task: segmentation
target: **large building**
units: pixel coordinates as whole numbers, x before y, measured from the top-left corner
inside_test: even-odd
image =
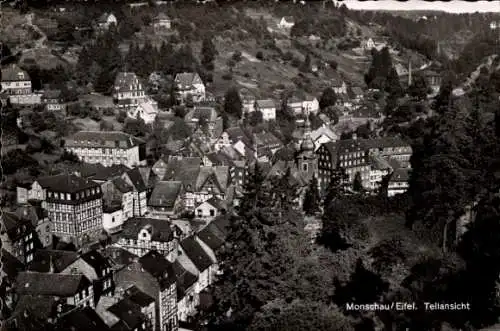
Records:
[[[178,94],[182,101],[186,101],[189,94],[195,102],[199,102],[205,100],[206,94],[205,86],[203,82],[198,73],[189,72],[183,72],[185,73],[180,73],[175,76],[175,82]]]
[[[80,131],[65,141],[65,149],[74,153],[84,162],[93,164],[99,163],[105,166],[109,166],[121,164],[130,167],[137,166],[145,164],[145,145],[143,141],[131,135],[121,132],[89,131]]]
[[[136,107],[146,99],[145,89],[141,82],[135,73],[129,72],[121,72],[117,74],[115,81],[113,93],[113,98],[117,104],[120,108]]]
[[[23,70],[16,65],[11,65],[1,70],[1,82],[2,92],[11,95],[24,95],[32,93],[32,88],[31,79],[26,71]]]
[[[48,186],[46,190],[46,208],[48,212],[49,218],[52,222],[52,233],[64,241],[73,243],[79,246],[96,238],[100,235],[103,229],[102,222],[103,213],[102,204],[102,193],[100,185],[92,181],[84,179],[72,174],[63,174],[50,177],[48,181]]]
[[[319,159],[318,164],[320,188],[325,191],[328,186],[332,171],[338,167],[345,169],[351,183],[353,182],[356,175],[359,172],[361,176],[363,186],[366,188],[370,188],[370,166],[367,149],[363,140],[354,139],[342,140],[335,142],[324,143],[317,151]]]

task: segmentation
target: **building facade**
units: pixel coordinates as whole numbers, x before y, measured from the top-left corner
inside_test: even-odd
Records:
[[[11,65],[1,70],[1,82],[2,92],[11,95],[27,95],[32,93],[32,86],[31,79],[26,71],[23,70],[16,65]]]
[[[118,73],[114,83],[113,98],[118,107],[121,108],[137,107],[141,102],[145,101],[146,97],[145,90],[143,85],[135,73],[129,72],[121,72]]]

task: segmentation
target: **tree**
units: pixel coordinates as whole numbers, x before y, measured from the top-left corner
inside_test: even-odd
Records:
[[[337,96],[335,92],[332,88],[326,88],[323,92],[320,98],[319,103],[320,108],[323,109],[330,107],[335,105],[337,100]]]
[[[320,203],[320,198],[318,186],[318,182],[315,176],[314,176],[311,181],[305,195],[303,205],[303,209],[305,213],[309,215],[313,215],[317,212],[319,211]]]
[[[311,59],[309,54],[307,54],[304,60],[304,62],[300,65],[299,70],[303,72],[310,72],[311,70]]]
[[[356,192],[360,193],[364,191],[363,183],[362,181],[361,174],[360,172],[356,172],[353,182],[353,190]]]
[[[232,56],[232,60],[237,63],[241,61],[242,59],[242,55],[241,51],[235,51]]]
[[[214,44],[213,43],[211,38],[204,38],[202,42],[201,55],[202,58],[201,63],[202,65],[206,70],[211,71],[215,68],[213,63],[215,59],[215,58],[218,53]]]
[[[401,238],[393,237],[395,238],[386,239],[380,242],[374,247],[370,251],[370,255],[373,259],[373,267],[377,272],[382,273],[386,271],[390,271],[396,266],[400,263],[402,263],[406,260],[407,256],[407,252],[403,246],[403,242]]]
[[[430,89],[428,87],[426,79],[420,74],[416,73],[413,78],[412,84],[409,86],[408,90],[408,94],[414,98],[420,100],[425,100]]]
[[[255,127],[260,124],[263,123],[263,117],[262,112],[258,111],[254,111],[249,114],[248,115],[248,124],[251,126]]]
[[[349,177],[346,172],[344,168],[340,167],[336,167],[338,168],[333,170],[329,181],[325,196],[324,203],[324,211],[331,202],[346,195],[348,191]]]
[[[237,118],[241,118],[242,116],[242,102],[240,97],[239,92],[236,87],[232,87],[226,92],[224,100],[224,112],[228,114],[230,114],[237,117]]]

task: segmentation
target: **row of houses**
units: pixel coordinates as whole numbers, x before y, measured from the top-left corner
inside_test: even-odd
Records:
[[[6,291],[1,303],[12,312],[3,325],[3,330],[40,329],[55,325],[63,329],[90,330],[89,325],[100,330],[179,330],[179,323],[187,322],[194,317],[207,296],[205,292],[220,274],[216,254],[223,245],[227,232],[227,220],[222,218],[197,229],[196,233],[182,237],[178,235],[180,231],[163,220],[143,218],[136,218],[128,223],[118,244],[85,252],[46,248],[36,248],[31,261],[23,263],[10,253],[8,248],[2,248],[2,278],[6,283]],[[155,247],[169,247],[168,254]],[[20,233],[26,235],[29,231],[18,228]],[[144,248],[148,243],[150,248]]]

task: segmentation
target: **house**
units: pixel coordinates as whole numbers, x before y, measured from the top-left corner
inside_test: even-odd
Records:
[[[246,89],[241,89],[239,95],[240,93],[240,98],[242,103],[243,111],[243,113],[247,114],[252,112],[255,111],[255,104],[256,98],[255,96],[250,90]]]
[[[54,176],[47,179],[47,189],[46,208],[48,212],[48,216],[52,223],[52,233],[60,238],[65,242],[72,242],[77,246],[86,243],[100,235],[102,231],[102,192],[99,184],[72,174],[63,174]]]
[[[336,142],[331,142],[323,144],[317,151],[318,157],[319,183],[322,190],[327,188],[333,170],[339,167],[344,168],[349,178],[349,182],[353,183],[356,173],[360,172],[363,186],[367,188],[370,186],[370,165],[368,161],[368,156],[367,149],[363,141],[357,139],[354,135],[353,139],[344,140],[340,140]]]
[[[65,140],[65,149],[75,154],[83,161],[89,163],[100,163],[105,166],[109,166],[122,164],[131,167],[145,164],[145,143],[144,141],[129,134],[117,131],[80,131],[69,138]]]
[[[189,94],[193,98],[193,102],[199,102],[204,100],[206,96],[205,86],[201,78],[198,73],[192,73],[184,72],[176,75],[174,81],[176,85],[178,94],[183,102],[185,102]]]
[[[427,69],[423,70],[423,75],[426,80],[428,85],[434,93],[438,93],[441,85],[442,79],[442,75],[439,73],[429,68],[430,69]]]
[[[177,253],[178,240],[174,226],[169,221],[150,218],[132,218],[123,225],[123,231],[119,234],[119,238],[116,245],[138,256],[143,256],[153,249],[166,257],[169,261],[174,261]]]
[[[1,248],[0,255],[0,261],[2,264],[2,268],[0,268],[0,279],[2,279],[2,296],[0,296],[0,304],[7,309],[11,311],[14,310],[14,305],[18,306],[16,301],[13,285],[19,273],[26,270],[24,263],[22,262],[6,250]]]
[[[226,207],[222,200],[215,197],[213,197],[208,200],[198,205],[195,209],[195,216],[199,218],[212,219],[216,217],[221,213],[225,212]]]
[[[369,155],[370,165],[370,185],[366,188],[374,191],[379,189],[382,182],[385,177],[391,173],[392,173],[393,169],[389,162],[388,163],[385,159],[378,155]]]
[[[299,98],[294,96],[286,100],[287,102],[287,108],[288,108],[296,115],[302,114],[303,112],[303,101]]]
[[[155,299],[142,291],[138,287],[132,286],[125,291],[123,297],[129,300],[140,308],[141,313],[146,317],[149,323],[149,326],[156,326],[156,316],[155,303]]]
[[[35,251],[34,258],[32,262],[28,264],[27,269],[28,271],[44,273],[60,273],[77,260],[78,260],[79,256],[77,252],[61,250],[47,249],[39,249]]]
[[[117,26],[117,19],[115,15],[111,13],[104,13],[98,18],[97,22],[97,26],[99,30],[108,30],[112,25]]]
[[[361,47],[365,50],[369,51],[374,48],[375,48],[375,44],[372,38],[370,38],[363,40],[361,43]]]
[[[195,106],[192,110],[187,113],[184,118],[187,124],[191,126],[195,129],[200,125],[204,125],[209,137],[217,136],[216,127],[217,129],[217,121],[219,117],[215,107],[207,106]]]
[[[262,132],[255,133],[253,137],[254,137],[254,148],[258,148],[257,149],[258,156],[259,155],[265,154],[266,150],[268,150],[273,154],[278,150],[283,147],[283,143],[275,135],[268,131],[260,131]]]
[[[196,315],[197,311],[196,310],[199,304],[199,296],[196,292],[196,286],[198,279],[198,277],[184,268],[177,260],[173,265],[176,276],[177,282],[177,298],[178,320],[184,322],[188,322],[189,319]]]
[[[157,102],[148,98],[147,100],[142,101],[135,107],[128,108],[127,115],[129,118],[136,119],[140,118],[147,124],[152,124],[155,120],[159,112]]]
[[[334,142],[338,140],[340,138],[326,125],[324,124],[314,130],[312,130],[310,134],[315,146],[315,151],[323,144],[329,142]]]
[[[16,278],[15,287],[16,294],[19,296],[28,295],[57,298],[62,299],[65,304],[80,307],[85,307],[87,306],[94,307],[94,290],[91,281],[86,278],[83,274],[70,274],[31,272],[20,272]]]
[[[303,112],[307,113],[311,113],[316,114],[319,110],[319,102],[317,98],[313,97],[307,97],[303,100],[302,105]]]
[[[134,168],[129,170],[122,174],[121,178],[125,180],[125,182],[133,188],[133,209],[132,213],[134,217],[140,216],[144,216],[147,211],[147,202],[148,186],[143,177],[139,168]]]
[[[256,111],[258,111],[262,113],[263,120],[266,121],[275,120],[276,118],[276,105],[274,101],[270,99],[267,99],[263,100],[257,100],[255,103],[255,107]]]
[[[151,250],[150,252],[124,268],[117,272],[115,279],[116,283],[117,291],[125,291],[134,286],[155,300],[156,320],[155,330],[164,331],[178,331],[177,306],[177,294],[175,273],[172,264],[159,253]]]
[[[159,181],[154,188],[148,203],[148,207],[153,217],[163,218],[167,218],[176,214],[183,210],[182,197],[183,193],[183,186],[181,181]]]
[[[41,206],[41,202],[30,201],[29,204],[20,205],[15,212],[19,218],[29,220],[34,228],[38,236],[38,240],[42,247],[47,247],[52,245],[51,223],[48,217],[47,211]]]
[[[24,263],[28,263],[33,260],[35,248],[39,248],[40,246],[36,232],[30,220],[21,218],[14,213],[4,211],[2,214],[0,219],[2,231],[0,234],[0,238],[2,243],[2,248]]]
[[[114,297],[108,297],[102,298],[97,305],[95,311],[99,315],[109,328],[113,330],[120,330],[141,331],[152,330],[153,323],[152,325],[147,316],[142,313],[141,307],[129,299],[116,296]]]
[[[153,20],[153,27],[155,31],[167,30],[171,29],[171,20],[167,15],[163,13],[159,13]]]
[[[118,207],[121,212],[121,219],[115,219],[113,223],[115,228],[120,222],[122,223],[133,216],[134,188],[130,185],[121,177],[115,177],[101,184],[102,191],[103,191],[103,202],[110,213],[115,213]]]
[[[98,303],[100,296],[111,296],[114,290],[113,273],[110,260],[105,257],[95,250],[93,250],[79,256],[79,258],[74,261],[61,271],[60,274],[83,274],[93,284],[94,302]]]
[[[197,236],[192,236],[182,240],[179,246],[179,251],[178,260],[182,267],[191,273],[197,276],[198,280],[195,286],[195,292],[197,295],[215,282],[215,276],[218,269],[217,263],[212,259],[203,247],[206,246]]]
[[[42,102],[45,106],[47,110],[52,111],[63,111],[66,109],[66,105],[65,105],[61,90],[47,90],[49,91],[45,91],[42,95]]]
[[[360,86],[353,86],[352,88],[351,86],[352,98],[353,100],[357,102],[360,102],[364,97],[364,93]]]
[[[96,312],[95,310],[89,307],[83,307],[71,311],[66,314],[62,315],[60,319],[57,320],[56,328],[60,330],[82,331],[93,330],[98,330],[109,331],[113,330],[108,327]],[[125,329],[118,329],[121,330],[127,330]]]
[[[26,95],[32,93],[32,86],[31,79],[27,72],[23,70],[16,65],[12,64],[1,70],[1,87],[2,93],[5,93],[9,95]]]
[[[402,168],[406,168],[411,167],[410,160],[412,153],[412,148],[410,144],[398,137],[380,137],[380,138],[365,140],[369,155],[378,155],[386,159],[392,159],[398,161]]]
[[[119,108],[134,108],[142,102],[145,101],[146,97],[144,86],[135,73],[131,72],[119,72],[115,79],[113,90],[113,97],[114,101]]]
[[[278,25],[279,28],[286,29],[290,29],[295,25],[295,21],[293,17],[289,16],[285,16],[284,18],[283,16]]]
[[[390,176],[388,184],[387,194],[389,198],[390,197],[400,194],[404,193],[408,190],[409,186],[410,173],[411,169],[407,168],[400,168],[395,170]]]
[[[167,172],[175,171],[175,169],[183,168],[184,166],[191,167],[195,167],[199,166],[203,163],[201,158],[197,157],[182,157],[170,156],[172,157],[164,158],[166,157],[161,158],[153,165],[152,169],[158,178],[164,179]]]
[[[348,90],[347,84],[343,80],[339,79],[332,79],[331,82],[331,87],[339,97],[339,95],[347,94],[348,93],[347,89]]]
[[[103,229],[109,234],[114,234],[118,232],[122,231],[122,227],[127,218],[125,218],[122,205],[118,203],[113,204],[103,204]]]

